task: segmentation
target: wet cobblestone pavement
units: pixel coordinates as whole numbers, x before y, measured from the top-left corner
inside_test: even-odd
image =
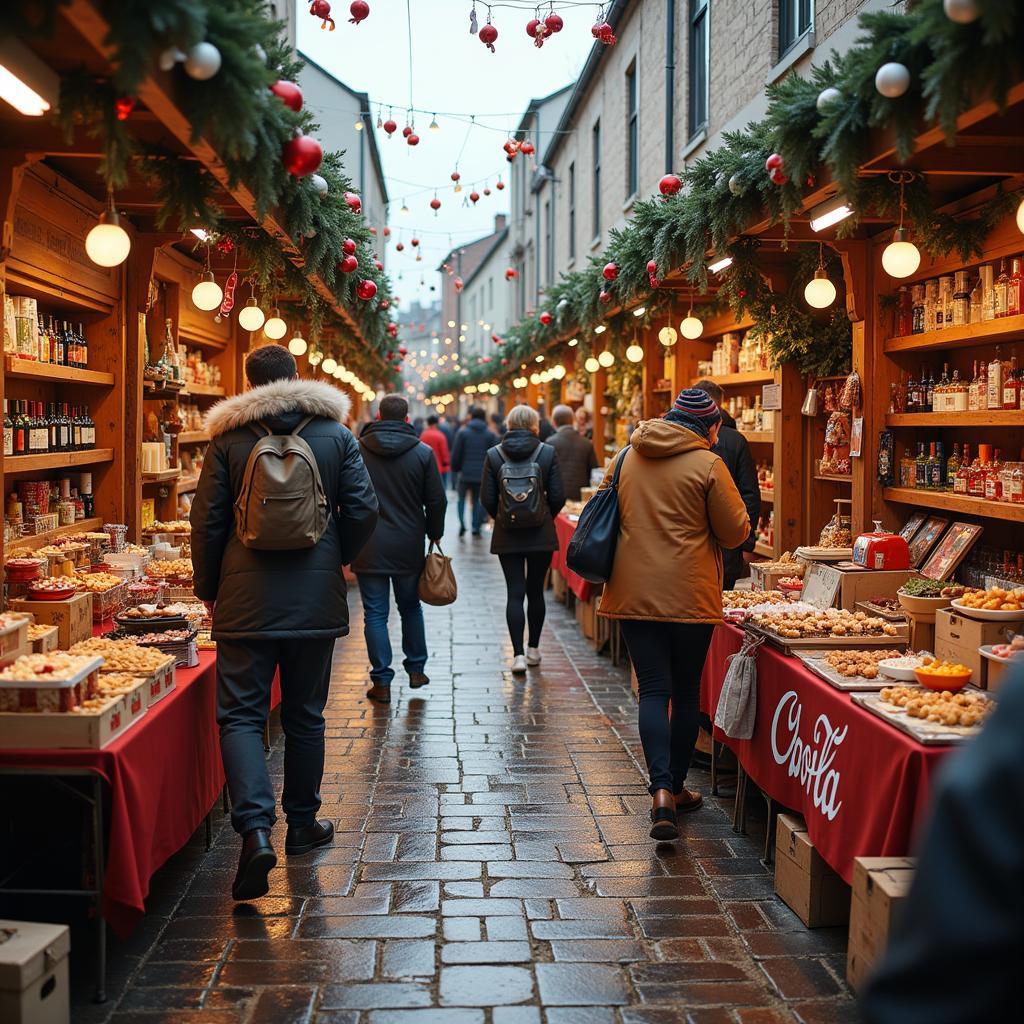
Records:
[[[266,899],[237,906],[228,895],[239,844],[218,809],[213,848],[207,853],[198,838],[155,877],[149,915],[130,941],[112,949],[108,1004],[90,1006],[88,978],[80,977],[74,1022],[224,1024],[766,1024],[793,1020],[829,1024],[857,1019],[844,977],[845,930],[807,930],[777,898],[762,863],[754,797],[751,836],[731,831],[732,792],[682,820],[683,839],[672,845],[652,843],[628,671],[595,654],[566,609],[550,600],[541,667],[520,682],[508,675],[502,577],[484,539],[448,542],[455,556],[461,596],[454,608],[426,609],[431,654],[428,689],[408,692],[400,672],[391,706],[375,706],[365,699],[366,666],[357,595],[353,595],[353,635],[338,644],[329,709],[323,816],[333,819],[339,832],[333,846],[300,859],[283,857],[284,822],[273,836],[281,859]],[[284,738],[276,733],[270,763],[280,782]],[[708,794],[708,775],[695,770],[690,782]]]

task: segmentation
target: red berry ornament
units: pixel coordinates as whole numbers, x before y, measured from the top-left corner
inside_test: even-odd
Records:
[[[460,173],[457,171],[453,171],[450,176],[450,179],[454,182],[458,182],[461,177]]]
[[[500,191],[504,190],[505,186],[504,182],[499,178],[495,185],[496,189]]]
[[[505,272],[505,279],[508,281],[514,280],[518,276],[516,269],[512,267],[508,267]]]
[[[358,194],[356,194],[350,191],[346,191],[343,198],[352,213],[357,214],[361,213],[361,200]]]
[[[435,217],[442,204],[439,199],[436,197],[430,201],[430,206],[435,212]]]
[[[390,337],[395,338],[398,332],[398,325],[394,323],[390,323],[388,326],[388,333]],[[389,357],[393,357],[394,353],[389,353]]]
[[[545,19],[544,24],[549,34],[554,34],[560,32],[564,26],[563,18],[556,13],[552,13]]]
[[[456,277],[453,284],[456,292],[461,292],[464,287],[464,280],[460,277]]]
[[[498,39],[498,30],[489,22],[480,28],[479,33],[479,38],[492,53],[496,52],[493,44]]]
[[[375,259],[374,264],[379,273],[383,271],[383,263],[379,259]]]
[[[470,192],[469,198],[474,205],[477,203],[480,198],[479,193],[475,190]]]
[[[419,239],[415,237],[411,239],[410,243],[414,248],[419,246],[420,242]]]
[[[350,238],[346,238],[342,244],[343,253],[347,255],[355,255],[357,248],[356,242]]]
[[[783,158],[777,153],[773,153],[766,159],[765,166],[766,170],[770,172],[775,169],[781,170],[783,166]]]
[[[619,269],[617,265],[613,262],[609,262],[604,266],[602,273],[606,281],[614,281],[618,278]]]
[[[491,337],[494,344],[498,345],[502,345],[502,339],[498,336],[496,334],[492,334]]]
[[[411,147],[418,145],[420,140],[418,136],[415,133],[411,133],[407,138],[407,144]]]
[[[646,268],[649,275],[652,276],[656,275],[657,271],[657,265],[656,261],[652,259],[647,262]]]
[[[662,195],[668,197],[674,196],[680,191],[682,184],[681,180],[677,175],[669,173],[660,178],[659,189]]]
[[[383,235],[385,238],[390,237],[391,233],[391,229],[387,226],[383,227]]]
[[[523,141],[520,145],[520,149],[523,153],[527,155],[531,155],[535,152],[535,148],[533,144],[528,141]]]
[[[294,83],[284,80],[279,80],[270,86],[270,91],[282,101],[286,107],[296,112],[301,111],[303,100],[301,89]]]
[[[492,190],[488,187],[484,187],[483,194],[485,197],[490,195]]]
[[[310,6],[309,14],[322,20],[321,29],[327,29],[329,24],[329,31],[334,31],[336,26],[334,20],[330,16],[331,8],[328,0],[313,0]]]
[[[408,354],[408,349],[404,346],[400,346],[398,350],[399,355],[403,358]]]
[[[114,105],[115,118],[119,121],[124,121],[128,119],[136,104],[136,99],[130,96],[115,98]]]
[[[606,304],[610,302],[612,298],[611,293],[606,290],[601,290],[598,295],[598,299],[602,304]]]
[[[338,269],[343,273],[348,274],[352,273],[358,269],[358,259],[353,255],[345,255],[338,265]]]
[[[526,32],[528,36],[535,39],[537,35],[537,30],[541,23],[539,19],[533,18],[526,25]]]
[[[396,245],[396,252],[400,252],[404,251],[405,246],[404,245],[400,240]]]
[[[383,128],[389,138],[397,129],[397,123],[392,119],[390,118],[383,122]]]
[[[411,126],[407,124],[407,125],[403,127],[402,131],[403,137],[408,138],[412,134],[413,130]]]
[[[294,176],[301,177],[311,174],[319,168],[323,158],[323,151],[318,141],[311,137],[299,134],[286,143],[282,152],[282,160],[287,171]]]
[[[368,301],[374,298],[377,292],[377,287],[374,281],[367,279],[361,279],[356,286],[356,293],[359,298],[364,301]]]
[[[350,6],[350,15],[351,13],[350,23],[357,25],[368,17],[370,12],[369,4],[364,0],[353,0]]]
[[[617,41],[612,28],[607,22],[600,20],[592,27],[592,34],[597,41],[608,46],[614,45]]]
[[[539,315],[539,319],[540,323],[546,326],[551,324],[553,318],[550,312],[544,310]]]

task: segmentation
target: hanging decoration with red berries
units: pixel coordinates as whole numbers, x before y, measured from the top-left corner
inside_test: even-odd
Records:
[[[489,6],[486,23],[482,26],[478,26],[478,22],[475,1],[470,12],[470,34],[477,34],[480,40],[492,53],[496,52],[494,44],[498,37],[498,32],[492,23],[492,14]]]
[[[437,217],[439,209],[441,208],[441,202],[437,196],[436,191],[433,198],[430,202],[430,206],[434,213],[435,217]]]
[[[595,23],[592,27],[591,32],[594,38],[600,43],[607,46],[612,46],[618,41],[610,24],[606,21],[603,4],[600,9]]]
[[[353,0],[350,6],[350,24],[357,25],[368,17],[370,13],[370,8],[366,0]]]
[[[309,10],[310,15],[321,20],[321,30],[327,29],[333,32],[336,27],[334,19],[331,16],[331,7],[328,0],[312,0]]]
[[[773,153],[765,160],[765,166],[769,179],[773,184],[781,186],[787,183],[788,179],[784,172],[783,159],[778,153]]]

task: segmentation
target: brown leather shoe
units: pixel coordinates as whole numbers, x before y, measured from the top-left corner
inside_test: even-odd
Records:
[[[417,689],[429,684],[430,680],[423,672],[411,672],[409,675],[409,686],[413,689]]]
[[[701,807],[703,803],[703,797],[699,792],[684,788],[681,792],[674,795],[675,807],[677,812],[682,813],[691,812]]]
[[[366,695],[369,699],[381,703],[390,703],[391,699],[391,693],[390,686],[383,686],[375,683],[371,686]]]
[[[650,814],[652,825],[649,836],[657,841],[675,841],[679,836],[674,799],[671,792],[666,789],[659,789],[653,795],[653,805]]]

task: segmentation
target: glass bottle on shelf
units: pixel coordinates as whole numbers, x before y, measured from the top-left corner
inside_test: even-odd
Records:
[[[924,296],[925,290],[923,285],[918,284],[911,287],[911,334],[919,334],[924,332],[925,316]]]
[[[1006,259],[1001,259],[999,267],[999,272],[994,284],[994,317],[999,318],[1007,316],[1009,282],[1010,278],[1007,270]]]
[[[985,499],[991,501],[1002,500],[1002,481],[1001,477],[1002,469],[1001,451],[997,448],[994,452],[994,457],[987,467],[985,476],[984,495]]]
[[[989,263],[978,268],[982,287],[982,321],[989,321],[995,318],[995,267]]]
[[[970,293],[970,309],[969,322],[973,324],[981,322],[984,318],[983,313],[984,288],[982,279],[980,273]]]
[[[943,452],[941,442],[931,442],[927,468],[928,475],[927,486],[931,489],[938,490],[942,489],[944,476],[943,471]]]
[[[949,400],[951,396],[950,389],[949,364],[944,362],[941,376],[935,386],[933,394],[932,408],[933,412],[939,412],[943,413],[952,411],[952,404]]]
[[[947,411],[960,412],[966,412],[968,408],[968,392],[966,382],[960,378],[959,370],[954,369],[949,394],[947,397]]]
[[[1006,410],[1016,410],[1021,408],[1021,375],[1018,368],[1016,354],[1012,354],[1003,383],[1003,397],[1002,408]]]
[[[954,443],[952,454],[946,463],[945,484],[945,488],[956,490],[956,478],[961,464],[960,447],[959,443]]]
[[[1020,461],[1017,462],[1010,476],[1009,483],[1009,495],[1007,500],[1019,504],[1024,503],[1024,449],[1020,454]]]
[[[940,329],[953,324],[953,275],[943,275],[938,278],[937,321],[937,326]]]
[[[984,498],[985,488],[986,463],[982,461],[980,455],[975,457],[968,470],[967,487],[967,494],[973,497]]]
[[[988,365],[987,384],[987,408],[991,410],[1002,408],[1003,365],[1000,347],[996,346],[994,357]]]
[[[959,326],[968,324],[970,320],[970,307],[971,297],[969,289],[967,271],[957,271],[954,276],[954,282],[952,300],[952,325]]]
[[[1020,257],[1014,257],[1011,262],[1011,273],[1008,285],[1007,302],[1007,316],[1018,316],[1022,311],[1022,261]]]
[[[934,395],[936,383],[933,369],[929,374],[926,387],[925,407],[923,411],[930,412],[934,411]]]
[[[919,441],[917,449],[917,455],[915,461],[915,487],[919,489],[926,489],[928,485],[928,457],[926,454],[925,443]]]
[[[938,321],[936,311],[938,307],[938,283],[936,279],[932,279],[925,282],[924,289],[924,331],[929,332],[934,331],[938,325]]]
[[[906,285],[901,285],[898,290],[897,299],[896,326],[895,332],[897,336],[905,336],[912,333],[912,307],[910,291]]]
[[[81,353],[80,360],[80,366],[83,370],[88,368],[88,340],[84,333],[83,327],[82,323],[78,323],[78,334]]]
[[[9,410],[9,403],[7,399],[4,399],[3,416],[3,453],[5,457],[14,455],[13,422]]]

